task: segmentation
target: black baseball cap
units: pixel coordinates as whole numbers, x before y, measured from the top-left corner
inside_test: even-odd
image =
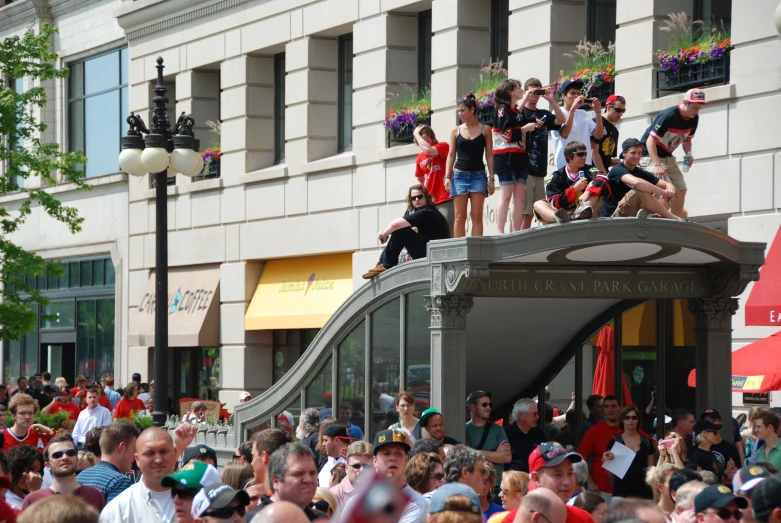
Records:
[[[695,513],[699,514],[710,508],[722,508],[735,501],[739,508],[744,509],[748,508],[748,503],[746,499],[735,495],[730,488],[724,485],[710,485],[697,494],[694,501],[694,505]]]
[[[466,402],[467,406],[471,405],[477,402],[478,399],[485,396],[492,398],[492,393],[481,390],[478,390],[471,393],[468,397]]]
[[[138,373],[133,373],[132,376],[132,381],[136,381],[140,383],[141,379],[141,375]]]
[[[629,149],[636,146],[641,146],[642,148],[643,143],[639,139],[635,138],[628,138],[622,142],[622,146],[621,153],[619,158],[624,159],[624,152]]]
[[[409,453],[411,446],[409,435],[404,431],[397,429],[388,429],[390,430],[381,431],[376,434],[373,443],[373,453],[375,456],[380,448],[386,445],[395,444],[400,445],[405,448],[405,452]]]
[[[203,444],[199,444],[192,447],[186,448],[183,454],[183,464],[187,464],[191,460],[197,457],[204,457],[213,459],[214,463],[217,464],[217,459],[216,452],[210,447]]]
[[[326,427],[323,433],[324,436],[328,436],[333,438],[337,438],[351,440],[355,439],[349,436],[348,427],[337,424],[333,424]]]
[[[709,420],[698,420],[695,424],[694,430],[694,434],[697,435],[707,430],[713,430],[720,431],[723,425]]]
[[[772,476],[765,468],[755,465],[750,465],[739,469],[733,476],[733,491],[737,493],[738,491],[751,492],[759,483]]]
[[[559,88],[559,94],[562,95],[566,93],[569,89],[574,88],[582,89],[584,86],[584,82],[576,79],[577,80],[565,80]]]
[[[774,510],[781,507],[781,477],[775,476],[763,480],[753,491],[751,496],[753,512],[756,519],[761,521],[769,517]]]
[[[713,409],[707,409],[701,414],[700,419],[703,420],[722,420],[721,414],[717,410]]]

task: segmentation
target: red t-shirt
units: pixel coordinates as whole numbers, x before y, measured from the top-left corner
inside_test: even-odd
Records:
[[[114,413],[114,419],[122,418],[131,419],[134,415],[141,411],[146,410],[146,407],[140,399],[129,400],[123,397],[117,404]]]
[[[566,505],[567,514],[566,523],[595,523],[595,521],[591,515],[586,511],[580,508],[568,505]]]
[[[27,435],[23,438],[19,438],[8,428],[3,430],[3,437],[4,439],[2,452],[5,453],[12,448],[18,445],[29,445],[35,448],[42,453],[44,449],[53,435],[48,435],[40,434],[34,430],[28,430]]]
[[[81,499],[96,509],[100,513],[105,505],[105,500],[101,491],[94,487],[82,485],[73,492],[73,495]],[[48,487],[28,494],[24,499],[22,506],[22,512],[32,504],[52,496],[60,494],[53,491]]]
[[[602,464],[602,457],[613,437],[622,434],[624,430],[617,426],[613,427],[602,421],[590,428],[585,434],[577,451],[584,459],[592,461],[591,468],[591,474],[602,493],[612,494],[613,487],[609,473],[604,470]],[[643,431],[638,429],[638,433],[648,438],[652,441],[652,448],[656,448],[656,441]]]
[[[0,521],[4,521],[6,523],[16,523],[16,512],[2,499],[0,499]]]
[[[432,146],[439,152],[439,156],[431,156],[424,152],[422,152],[417,156],[415,176],[418,178],[424,178],[424,185],[434,198],[435,204],[439,204],[451,200],[450,195],[444,186],[444,179],[446,162],[449,151],[449,144],[445,142],[439,142]]]
[[[81,409],[74,403],[72,401],[65,405],[58,401],[57,400],[52,407],[49,412],[53,414],[61,412],[69,412],[69,420],[76,421],[81,411]]]

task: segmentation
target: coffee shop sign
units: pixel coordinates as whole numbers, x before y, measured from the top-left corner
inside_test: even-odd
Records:
[[[585,277],[573,277],[573,275],[563,275],[558,277],[504,278],[490,278],[478,282],[478,288],[473,291],[476,295],[501,295],[547,297],[674,297],[700,297],[706,295],[705,285],[699,279],[681,278],[676,275],[664,275],[660,277],[644,277],[640,275],[624,278],[600,278],[598,274]]]
[[[168,313],[169,315],[179,312],[191,314],[208,308],[214,294],[214,290],[203,289],[183,290],[180,288],[174,292],[169,294],[168,305]],[[154,314],[155,310],[155,295],[152,293],[146,293],[141,300],[139,307],[139,312],[149,314]]]

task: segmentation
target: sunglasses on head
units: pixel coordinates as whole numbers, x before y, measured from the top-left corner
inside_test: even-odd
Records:
[[[197,493],[198,493],[199,489],[185,488],[172,488],[170,493],[172,498],[178,497],[183,500],[192,500]]]
[[[234,513],[235,513],[242,517],[245,515],[245,507],[242,506],[238,507],[229,506],[219,509],[207,510],[201,517],[212,517],[218,519],[228,519],[232,517]]]
[[[241,460],[243,456],[239,455],[232,455],[233,461],[241,461]]]
[[[718,508],[715,513],[720,519],[724,520],[728,520],[732,516],[739,521],[742,519],[743,514],[741,510],[737,509],[731,511],[725,508]]]
[[[53,459],[59,459],[63,457],[63,455],[65,455],[69,457],[74,457],[78,455],[78,452],[74,449],[67,449],[69,450],[61,451],[57,451],[50,454],[50,458]]]
[[[443,480],[445,476],[444,473],[438,473],[430,475],[430,478],[434,479],[438,481],[439,481]]]
[[[426,197],[422,194],[417,194],[419,195],[410,195],[410,199],[413,201],[420,200],[418,199],[423,199]]]
[[[623,420],[638,420],[639,418],[638,416],[634,415],[628,415],[624,417]]]

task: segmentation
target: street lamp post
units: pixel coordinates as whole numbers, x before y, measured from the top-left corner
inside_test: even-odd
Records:
[[[194,121],[191,115],[182,112],[173,128],[167,115],[167,90],[163,84],[163,58],[157,57],[157,82],[154,89],[151,129],[147,129],[141,117],[132,113],[127,118],[129,128],[126,136],[122,138],[122,150],[119,156],[120,170],[139,177],[151,172],[154,177],[156,193],[155,199],[156,207],[155,321],[154,376],[155,381],[153,423],[160,428],[166,422],[168,402],[168,273],[167,238],[167,178],[169,170],[189,176],[196,176],[203,168],[203,158],[197,151],[200,142],[194,138],[193,129]]]

